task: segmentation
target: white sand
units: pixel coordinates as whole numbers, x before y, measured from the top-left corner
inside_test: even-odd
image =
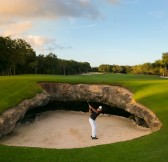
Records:
[[[109,115],[111,116],[103,115],[99,115],[96,121],[97,123],[97,132],[98,140],[92,140],[90,136],[91,134],[91,129],[90,124],[88,120],[89,116],[89,113],[78,112],[70,111],[51,111],[43,113],[39,116],[37,121],[33,123],[28,125],[22,124],[16,127],[12,134],[2,138],[0,141],[1,144],[13,146],[25,146],[32,147],[55,148],[76,148],[93,146],[97,145],[106,144],[129,140],[143,136],[151,133],[149,129],[140,127],[138,126],[129,119],[117,116]]]

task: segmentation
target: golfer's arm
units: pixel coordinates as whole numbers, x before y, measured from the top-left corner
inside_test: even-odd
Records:
[[[93,112],[92,111],[89,105],[89,113]]]
[[[89,110],[90,109],[95,112],[98,113],[96,109],[95,109],[91,106],[89,106]]]

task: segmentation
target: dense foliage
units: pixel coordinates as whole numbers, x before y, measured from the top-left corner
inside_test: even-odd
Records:
[[[76,74],[80,74],[86,72],[88,72],[91,68],[89,63],[87,62],[78,62],[71,60],[64,60],[57,58],[56,54],[50,53],[47,55],[39,54],[41,55],[36,56],[36,54],[29,43],[22,39],[12,39],[9,37],[0,37],[0,75],[5,75],[26,74],[56,74],[63,75]]]
[[[103,64],[98,67],[98,70],[101,72],[119,73],[123,73],[128,74],[128,73],[137,74],[143,74],[158,75],[167,76],[168,74],[168,53],[164,53],[162,54],[162,58],[161,60],[157,60],[153,63],[146,63],[138,65],[132,66],[125,66],[113,65]]]

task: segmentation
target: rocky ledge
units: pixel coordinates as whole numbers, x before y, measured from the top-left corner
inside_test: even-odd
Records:
[[[137,123],[142,119],[143,119],[151,130],[152,131],[156,131],[160,129],[162,125],[162,124],[153,112],[146,107],[140,104],[136,103],[133,99],[133,94],[129,91],[128,90],[118,86],[101,85],[85,84],[78,84],[74,85],[62,83],[50,83],[44,82],[46,83],[39,83],[39,85],[43,88],[43,92],[39,94],[37,94],[34,98],[26,100],[25,100],[17,106],[6,111],[0,116],[0,136],[2,136],[11,133],[13,129],[14,129],[17,122],[23,118],[26,112],[30,109],[46,105],[50,102],[55,101],[85,101],[96,102],[109,105],[109,106],[118,108],[123,109],[128,112],[132,114],[132,116]]]

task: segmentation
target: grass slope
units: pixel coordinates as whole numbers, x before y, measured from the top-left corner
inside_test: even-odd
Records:
[[[155,76],[133,75],[109,74],[104,74],[102,75],[78,76],[62,76],[40,75],[24,75],[12,77],[0,77],[0,112],[2,112],[6,109],[15,105],[26,98],[30,98],[41,91],[41,88],[37,86],[37,82],[47,81],[52,82],[61,82],[75,84],[79,83],[119,85],[127,88],[133,92],[135,100],[145,105],[155,112],[156,114],[162,122],[163,126],[161,130],[150,135],[146,136],[136,139],[130,141],[92,147],[76,149],[48,149],[36,148],[16,147],[12,147],[0,145],[0,162],[32,162],[36,161],[41,162],[57,162],[55,161],[64,162],[92,162],[103,162],[101,161],[112,162],[121,161],[130,162],[134,161],[141,162],[147,162],[151,161],[155,162],[163,162],[167,161],[168,157],[168,141],[167,137],[168,131],[168,102],[167,98],[168,92],[168,80],[159,78]]]

